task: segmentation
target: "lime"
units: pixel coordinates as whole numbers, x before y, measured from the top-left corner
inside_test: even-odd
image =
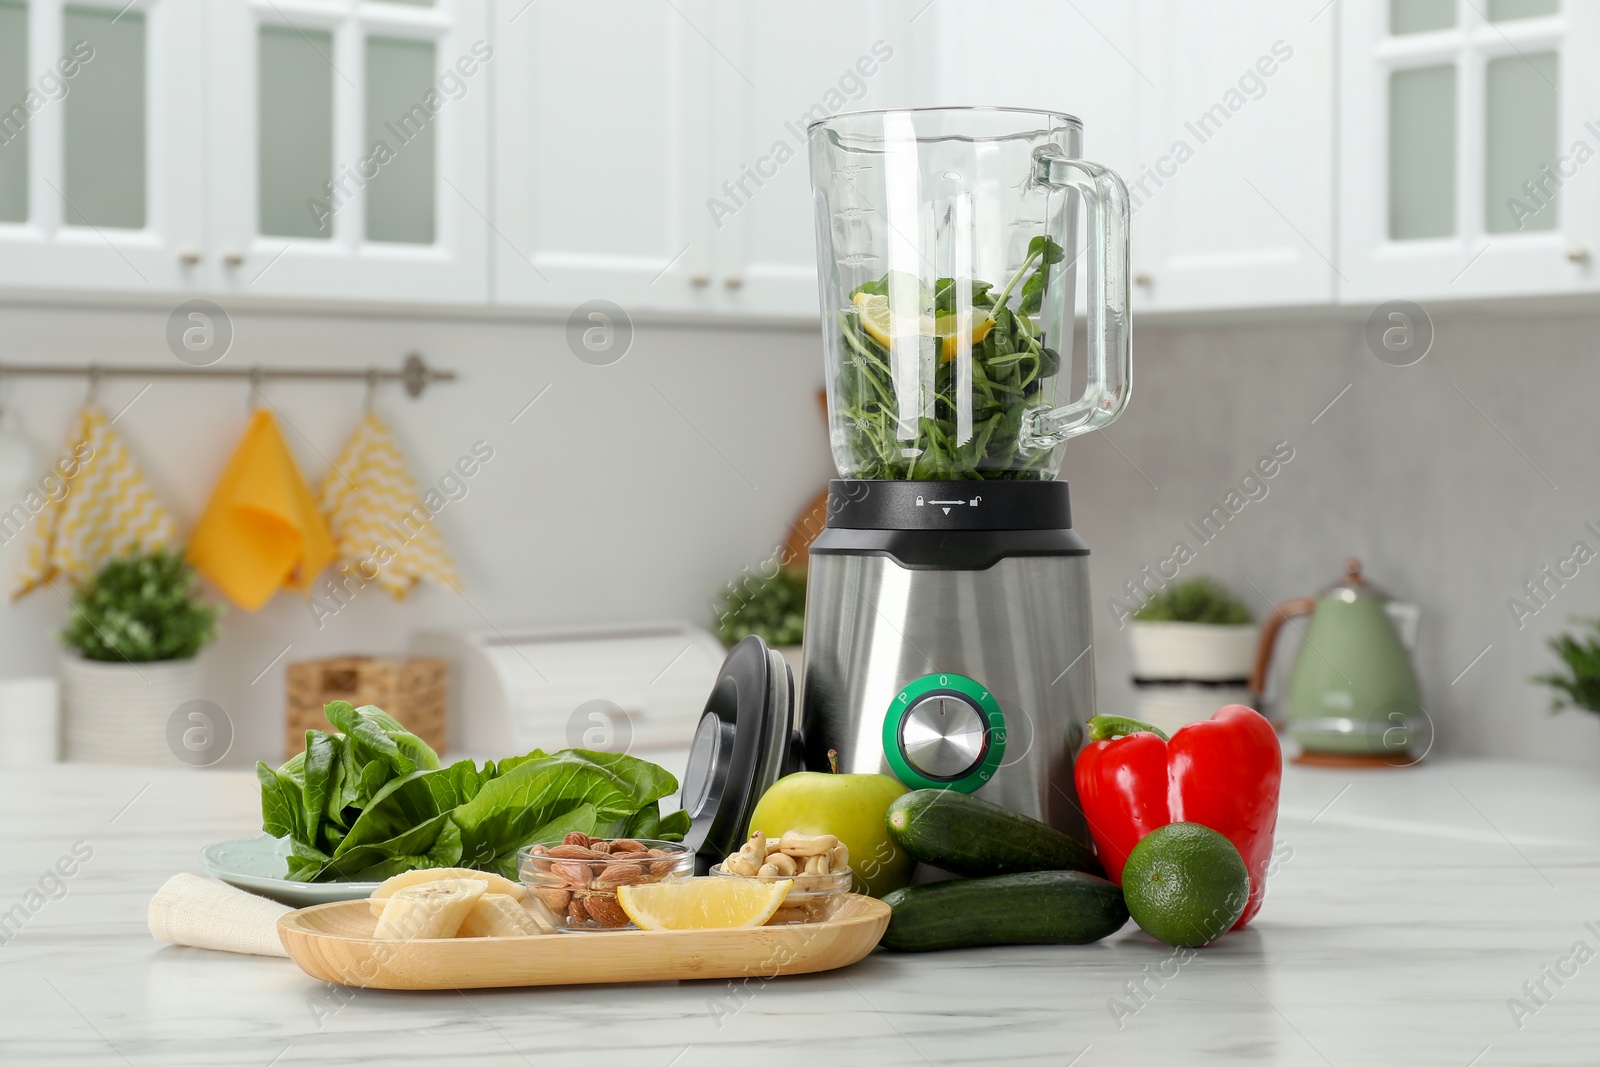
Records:
[[[1210,943],[1233,926],[1245,909],[1249,893],[1248,871],[1238,851],[1225,836],[1199,823],[1183,822],[1166,825],[1145,836],[1132,850],[1123,871],[1122,886],[1129,913],[1141,928],[1162,942],[1178,947],[1197,947]]]

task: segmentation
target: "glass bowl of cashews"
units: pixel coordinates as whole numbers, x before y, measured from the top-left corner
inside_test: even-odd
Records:
[[[712,876],[744,878],[769,883],[787,879],[793,882],[783,903],[766,925],[781,925],[822,921],[830,918],[852,886],[853,874],[850,868],[848,849],[834,835],[809,835],[789,830],[780,837],[768,838],[764,833],[754,833],[740,849],[709,870]]]

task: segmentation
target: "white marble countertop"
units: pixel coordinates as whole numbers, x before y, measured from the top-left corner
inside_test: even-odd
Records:
[[[144,910],[154,889],[176,870],[199,871],[196,850],[214,840],[248,835],[259,827],[253,776],[243,773],[66,766],[0,775],[0,913],[30,899],[38,905],[15,936],[0,932],[0,1064],[283,1066],[304,1063],[618,1064],[664,1067],[704,1063],[913,1064],[1034,1061],[1059,1065],[1177,1063],[1396,1064],[1592,1064],[1599,1061],[1600,877],[1600,774],[1506,763],[1437,761],[1408,771],[1347,772],[1290,768],[1279,827],[1280,858],[1263,912],[1252,928],[1184,960],[1131,926],[1096,946],[992,949],[914,956],[877,953],[848,970],[741,986],[711,982],[440,993],[353,991],[312,981],[288,961],[161,946],[147,935]],[[53,899],[27,895],[73,847],[91,854]]]

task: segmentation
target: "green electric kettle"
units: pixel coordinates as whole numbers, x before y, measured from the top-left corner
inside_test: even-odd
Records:
[[[1347,559],[1345,577],[1316,598],[1296,598],[1279,605],[1262,629],[1250,688],[1259,696],[1264,692],[1280,630],[1288,619],[1309,614],[1311,618],[1289,677],[1282,706],[1283,728],[1301,745],[1307,762],[1337,762],[1407,764],[1418,762],[1431,742],[1431,725],[1420,704],[1420,691],[1410,656],[1420,618],[1419,607],[1395,601],[1363,578],[1359,559]]]

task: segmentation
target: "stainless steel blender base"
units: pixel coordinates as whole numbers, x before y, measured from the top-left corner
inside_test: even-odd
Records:
[[[919,679],[944,674],[976,680],[997,703],[1005,723],[999,764],[974,794],[1049,824],[1089,844],[1089,837],[1073,786],[1073,760],[1083,741],[1085,723],[1095,713],[1087,555],[1010,556],[980,570],[906,568],[887,554],[813,553],[810,558],[805,633],[805,666],[800,723],[807,766],[826,770],[828,748],[837,750],[840,772],[897,774],[885,752],[884,721],[906,686]],[[953,751],[970,748],[970,714],[951,716],[948,744],[939,744],[922,722],[906,726],[922,732],[907,741],[948,761]]]

